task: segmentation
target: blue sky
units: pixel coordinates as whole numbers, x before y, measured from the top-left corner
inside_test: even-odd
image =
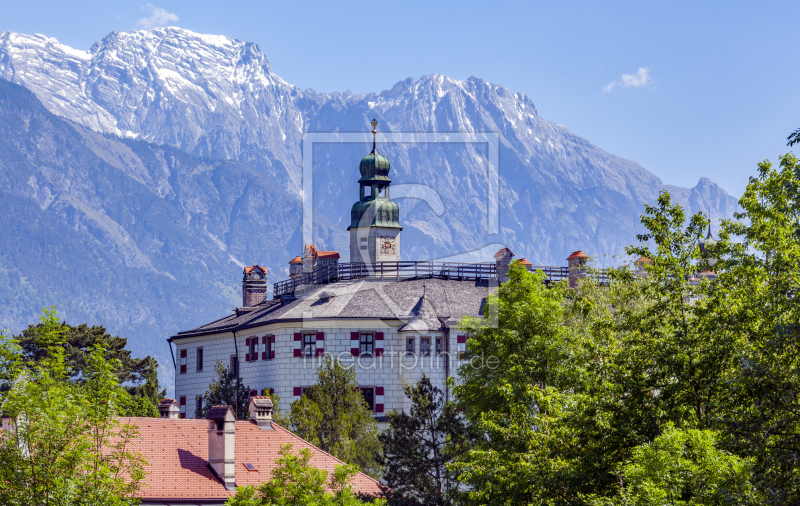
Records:
[[[709,177],[735,196],[740,196],[758,161],[768,158],[776,163],[779,155],[787,152],[785,137],[800,125],[800,79],[796,31],[800,2],[499,2],[375,1],[371,2],[167,1],[140,2],[37,0],[5,2],[0,17],[0,30],[45,34],[82,50],[112,30],[129,31],[152,25],[173,25],[204,33],[220,34],[261,44],[275,71],[290,83],[320,91],[380,91],[405,78],[437,73],[460,79],[475,76],[530,96],[542,117],[565,126],[609,152],[638,162],[670,184],[693,187],[701,176]]]

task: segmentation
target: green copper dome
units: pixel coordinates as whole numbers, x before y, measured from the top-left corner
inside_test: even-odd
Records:
[[[377,152],[377,148],[373,147],[373,150],[360,161],[360,169],[361,177],[359,183],[373,182],[378,183],[390,183],[391,179],[387,176],[390,169],[390,163],[388,159]]]
[[[347,229],[373,226],[377,227],[394,228],[402,230],[402,227],[399,222],[399,206],[394,202],[388,199],[378,198],[372,200],[358,201],[352,206],[351,213],[351,224]]]

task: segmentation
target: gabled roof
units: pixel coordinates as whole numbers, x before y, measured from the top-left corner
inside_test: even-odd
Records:
[[[320,250],[316,251],[317,258],[332,259],[336,259],[340,258],[340,255],[338,251],[318,251]]]
[[[265,273],[267,273],[267,268],[265,267],[260,266],[256,264],[256,265],[245,267],[244,270],[246,274],[250,274],[254,269],[259,269],[263,271]]]
[[[524,258],[522,258],[517,260],[520,264],[528,266],[532,266],[533,264],[526,259]]]
[[[418,332],[422,333],[440,330],[442,326],[441,321],[437,318],[435,308],[424,294],[419,300],[412,310],[413,317],[404,326],[399,329],[399,332]]]
[[[224,485],[214,476],[208,466],[208,421],[203,419],[128,418],[123,418],[119,421],[138,427],[139,437],[133,439],[132,451],[140,452],[148,462],[144,468],[146,485],[139,494],[145,504],[156,502],[164,503],[221,504],[236,492],[226,490]],[[238,420],[235,424],[235,481],[237,486],[256,485],[269,480],[282,444],[291,443],[295,452],[305,448],[312,452],[311,465],[330,473],[342,462],[276,424],[272,423],[274,430],[262,430],[254,423]],[[362,473],[358,473],[351,483],[356,492],[376,495],[380,493],[379,482]],[[254,472],[247,469],[245,462],[255,465]]]
[[[589,258],[589,256],[584,253],[580,250],[576,251],[575,251],[565,260],[570,260],[584,258]]]
[[[297,256],[288,263],[291,264],[302,263],[302,257],[298,256]]]
[[[508,248],[501,248],[494,256],[494,258],[498,258],[506,255],[506,252],[511,257],[515,256],[512,251]]]

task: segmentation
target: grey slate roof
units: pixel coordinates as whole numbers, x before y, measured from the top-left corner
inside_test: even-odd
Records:
[[[429,327],[440,328],[442,320],[459,320],[463,315],[476,317],[481,315],[489,290],[487,282],[446,280],[433,278],[399,281],[373,280],[346,281],[310,287],[306,294],[298,295],[298,299],[282,305],[281,300],[270,300],[251,308],[239,308],[236,313],[190,330],[178,333],[172,339],[238,330],[283,321],[297,321],[310,318],[368,318],[400,321],[416,325],[423,321]],[[427,296],[421,301],[423,293]]]

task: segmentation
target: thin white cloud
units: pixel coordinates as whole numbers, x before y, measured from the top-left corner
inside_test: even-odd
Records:
[[[640,67],[636,74],[621,74],[621,80],[611,82],[607,85],[603,87],[603,91],[608,93],[618,86],[640,88],[654,83],[654,81],[649,74],[650,69],[647,67]]]
[[[170,22],[177,22],[179,18],[177,14],[171,13],[162,8],[158,8],[151,4],[148,4],[142,8],[147,9],[151,12],[149,17],[142,18],[137,21],[137,27],[145,29],[167,26]]]

